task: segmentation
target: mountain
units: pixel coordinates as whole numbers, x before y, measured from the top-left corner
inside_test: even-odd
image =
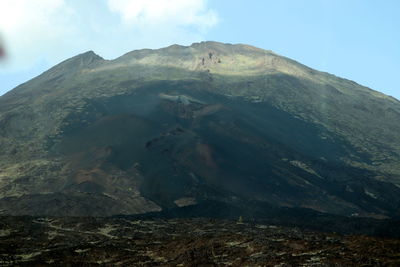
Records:
[[[268,207],[291,209],[301,208],[338,215],[383,218],[400,216],[400,101],[351,81],[326,73],[317,71],[272,52],[247,45],[235,45],[212,42],[203,42],[185,46],[174,45],[156,50],[145,49],[130,52],[114,60],[105,60],[91,51],[70,58],[0,97],[0,209],[2,215],[48,215],[52,216],[83,215],[101,216],[162,212],[190,207],[204,207],[206,203],[221,203],[243,210],[268,211]]]

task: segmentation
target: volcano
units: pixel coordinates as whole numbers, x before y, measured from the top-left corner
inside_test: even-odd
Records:
[[[105,60],[91,51],[70,58],[0,97],[0,215],[81,216],[103,216],[202,210],[209,208],[215,213],[222,211],[211,207],[220,205],[260,214],[271,208],[304,209],[322,213],[350,216],[388,218],[400,216],[400,101],[349,80],[315,70],[273,52],[246,45],[203,42],[185,46],[175,45],[155,50],[146,49],[133,51],[113,60]]]

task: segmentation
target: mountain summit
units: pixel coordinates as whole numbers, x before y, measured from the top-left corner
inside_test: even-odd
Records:
[[[400,101],[348,80],[315,70],[269,51],[246,45],[236,45],[213,42],[203,42],[185,46],[175,45],[155,50],[145,49],[130,52],[114,60],[105,60],[91,51],[76,56],[61,63],[0,97],[0,214],[29,215],[100,215],[133,214],[185,209],[189,207],[206,207],[205,203],[220,203],[245,210],[257,210],[256,207],[274,207],[305,208],[320,212],[350,216],[391,217],[400,216]]]

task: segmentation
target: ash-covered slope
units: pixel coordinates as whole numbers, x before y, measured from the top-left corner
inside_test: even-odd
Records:
[[[97,215],[130,214],[158,211],[215,200],[243,208],[247,205],[269,205],[307,208],[335,214],[382,217],[399,215],[400,197],[400,101],[341,78],[314,70],[272,52],[245,45],[234,45],[203,41],[188,47],[175,45],[157,50],[145,49],[131,52],[111,61],[103,59],[90,51],[67,60],[28,82],[19,86],[0,98],[0,208],[3,214],[68,215]]]

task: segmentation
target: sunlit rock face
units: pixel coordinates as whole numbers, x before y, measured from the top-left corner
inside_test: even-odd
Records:
[[[128,53],[114,60],[105,60],[91,51],[65,61],[0,97],[0,209],[2,214],[61,215],[98,215],[133,214],[164,211],[198,205],[207,201],[219,201],[236,207],[254,209],[265,205],[291,208],[300,207],[322,212],[352,216],[390,217],[399,215],[400,191],[400,104],[397,100],[347,80],[314,70],[275,53],[250,46],[203,42],[186,47],[177,45],[157,50],[144,49]]]

